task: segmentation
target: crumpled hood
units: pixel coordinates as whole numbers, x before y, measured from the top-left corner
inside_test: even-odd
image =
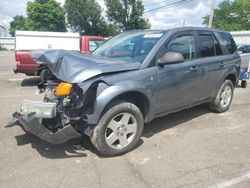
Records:
[[[133,70],[139,69],[141,64],[139,63],[128,63],[124,61],[110,59],[102,57],[98,57],[90,55],[81,54],[77,52],[74,52],[62,50],[37,50],[32,52],[32,57],[38,64],[42,64],[47,66],[54,75],[59,79],[66,82],[73,83],[80,83],[88,79],[102,74]]]

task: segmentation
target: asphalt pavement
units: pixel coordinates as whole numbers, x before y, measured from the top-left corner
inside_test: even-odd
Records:
[[[0,52],[0,178],[0,188],[25,187],[38,187],[105,187],[109,188],[116,187],[168,187],[173,188],[192,187],[216,187],[220,188],[233,187],[246,188],[250,187],[250,86],[245,89],[236,87],[233,102],[229,111],[221,114],[211,112],[203,105],[158,119],[146,125],[139,146],[134,150],[122,156],[109,158],[104,158],[97,153],[90,143],[87,137],[70,141],[61,145],[51,145],[30,134],[24,133],[22,129],[17,126],[10,128],[5,127],[11,119],[12,113],[18,110],[22,99],[41,100],[43,96],[36,93],[36,85],[40,78],[26,76],[22,74],[15,75],[12,70],[15,66],[14,52]],[[72,146],[79,143],[85,146],[85,151],[74,151]]]

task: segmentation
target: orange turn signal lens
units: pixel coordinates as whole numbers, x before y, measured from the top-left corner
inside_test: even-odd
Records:
[[[59,84],[56,89],[55,94],[57,96],[66,96],[70,94],[72,88],[72,84],[68,83],[65,83],[63,82]]]

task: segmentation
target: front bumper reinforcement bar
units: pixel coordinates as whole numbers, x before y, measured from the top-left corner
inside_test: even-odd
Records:
[[[20,125],[25,131],[29,132],[50,143],[55,144],[59,144],[64,143],[71,139],[81,137],[81,133],[80,135],[71,125],[66,125],[61,129],[56,132],[52,132],[45,127],[42,123],[42,118],[52,118],[56,116],[56,104],[54,103],[43,103],[24,100],[21,105],[20,112],[21,113],[15,113],[13,114],[14,118],[18,119]]]

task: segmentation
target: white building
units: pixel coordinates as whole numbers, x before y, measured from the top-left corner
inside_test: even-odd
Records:
[[[13,37],[0,37],[0,43],[1,47],[2,47],[9,50],[14,50],[15,46],[15,38]]]
[[[246,44],[250,45],[250,31],[239,31],[235,32],[230,32],[232,35],[237,45],[242,44]]]

